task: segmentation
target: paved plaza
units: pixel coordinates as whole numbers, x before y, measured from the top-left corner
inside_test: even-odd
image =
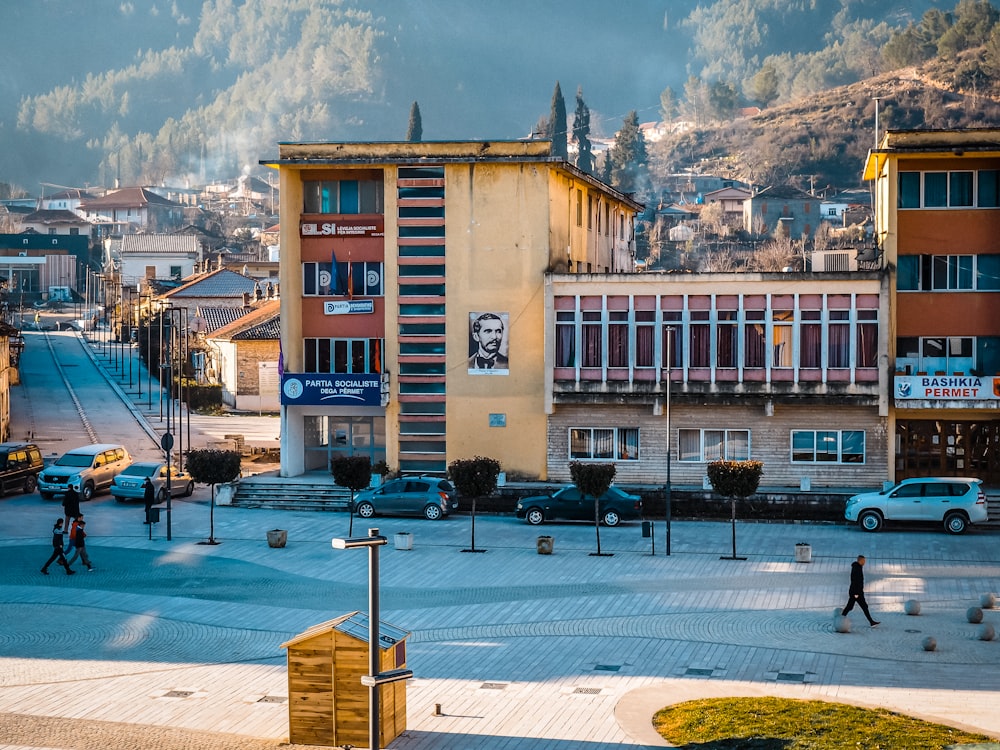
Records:
[[[470,517],[439,520],[380,518],[374,523],[390,540],[381,553],[381,619],[408,632],[407,731],[391,743],[392,750],[598,750],[664,747],[650,723],[657,708],[676,702],[709,696],[772,695],[833,700],[895,710],[1000,738],[1000,640],[984,641],[965,615],[987,593],[1000,592],[1000,530],[986,527],[955,538],[936,530],[891,530],[874,535],[840,524],[737,523],[737,560],[731,560],[732,528],[728,522],[675,521],[671,528],[671,556],[664,555],[665,526],[658,520],[653,539],[643,538],[638,522],[601,530],[601,557],[592,525],[565,523],[534,528],[508,516],[478,516],[475,527],[477,553],[470,553]],[[142,524],[142,506],[118,504],[104,494],[84,506],[94,571],[38,573],[50,550],[49,531],[62,507],[35,495],[0,498],[0,748],[202,750],[276,748],[288,738],[288,690],[283,643],[316,623],[367,607],[368,561],[364,550],[333,550],[329,540],[348,535],[348,515],[219,507],[211,512],[208,489],[200,486],[192,498],[174,501],[168,542],[165,521],[150,529]],[[852,633],[835,633],[833,615],[846,601],[850,562],[865,553],[868,600],[881,625],[873,629],[855,612]],[[288,531],[288,546],[272,550],[265,533],[277,527]],[[412,550],[394,549],[393,536],[398,531],[412,532]],[[537,535],[553,535],[554,554],[537,554]],[[812,562],[794,562],[797,542],[811,544]],[[922,604],[920,616],[906,616],[903,603],[914,598]],[[1000,629],[1000,610],[985,609],[984,620]],[[369,524],[355,518],[353,534],[364,535]],[[927,635],[938,640],[934,653],[921,648]]]

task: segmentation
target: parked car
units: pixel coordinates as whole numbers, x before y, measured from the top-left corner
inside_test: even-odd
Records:
[[[962,534],[970,524],[980,523],[987,520],[987,503],[981,480],[973,478],[960,478],[954,477],[940,478],[924,477],[907,479],[886,490],[855,495],[848,500],[845,509],[845,519],[858,523],[864,531],[875,532],[882,529],[885,521],[930,522],[942,522],[946,531],[953,534]]]
[[[110,492],[117,502],[129,500],[144,500],[144,481],[148,476],[153,483],[156,502],[161,503],[167,499],[167,467],[166,462],[136,462],[126,468],[113,479]],[[175,497],[181,496],[188,497],[194,492],[194,481],[188,473],[171,464],[170,471],[170,496]]]
[[[439,477],[425,476],[403,477],[388,481],[378,487],[362,491],[355,496],[354,505],[355,512],[362,518],[370,518],[376,515],[421,515],[430,520],[436,520],[448,515],[458,507],[456,490],[450,481]]]
[[[525,519],[530,525],[537,525],[549,520],[583,520],[594,521],[594,499],[590,497],[583,497],[581,493],[573,484],[562,488],[552,494],[521,498],[516,505],[516,517]],[[628,493],[613,485],[599,498],[599,516],[604,525],[613,527],[618,525],[621,521],[638,519],[641,515],[642,501],[640,496]]]
[[[78,494],[81,500],[90,500],[96,492],[109,488],[115,476],[132,463],[132,458],[124,446],[117,444],[94,444],[74,449],[66,453],[38,474],[38,488],[42,499],[50,499],[56,494],[64,494],[71,485]]]
[[[11,491],[27,493],[33,493],[37,485],[37,476],[44,467],[44,460],[38,446],[32,443],[16,442],[0,443],[0,496]]]

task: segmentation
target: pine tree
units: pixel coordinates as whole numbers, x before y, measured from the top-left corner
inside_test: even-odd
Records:
[[[610,184],[623,192],[635,192],[647,183],[646,174],[648,166],[648,158],[644,136],[640,130],[637,113],[634,109],[626,117],[607,156],[610,162],[611,180]]]
[[[573,136],[578,145],[576,165],[580,170],[593,174],[595,165],[591,142],[589,138],[590,130],[590,110],[584,102],[581,85],[576,92],[576,107],[573,126]]]
[[[406,137],[406,141],[411,142],[420,142],[422,139],[422,120],[419,105],[415,100],[411,106],[409,117],[409,123]]]
[[[552,143],[551,151],[552,155],[568,160],[567,131],[567,119],[565,101],[558,80],[553,93],[549,123],[548,136]]]

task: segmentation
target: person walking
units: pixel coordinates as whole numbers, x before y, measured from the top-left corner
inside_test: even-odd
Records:
[[[85,521],[81,515],[77,520],[74,525],[71,537],[75,548],[73,555],[68,559],[67,564],[71,566],[76,560],[79,557],[89,572],[94,570],[86,550],[85,539],[87,535],[85,529]]]
[[[857,603],[873,628],[881,623],[873,619],[871,615],[865,598],[864,589],[864,579],[863,566],[865,565],[866,559],[863,555],[859,555],[854,563],[852,563],[850,580],[849,597],[847,604],[841,612],[842,616],[846,616],[853,608]]]
[[[80,515],[80,502],[78,493],[72,486],[68,486],[62,503],[65,517],[64,524],[65,529],[69,531],[71,520],[77,519]]]
[[[65,557],[63,549],[65,532],[63,518],[58,518],[53,526],[52,535],[52,541],[53,553],[40,570],[42,574],[48,575],[48,568],[53,562],[57,562],[65,568],[67,576],[76,573],[71,568]]]
[[[155,503],[155,489],[150,477],[147,476],[143,483],[145,511],[145,519],[144,524],[150,524],[150,513],[151,509]]]

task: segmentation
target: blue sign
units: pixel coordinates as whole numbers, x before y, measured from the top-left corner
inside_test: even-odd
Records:
[[[381,376],[377,374],[318,374],[284,373],[282,378],[281,397],[281,405],[366,406],[381,406]]]

